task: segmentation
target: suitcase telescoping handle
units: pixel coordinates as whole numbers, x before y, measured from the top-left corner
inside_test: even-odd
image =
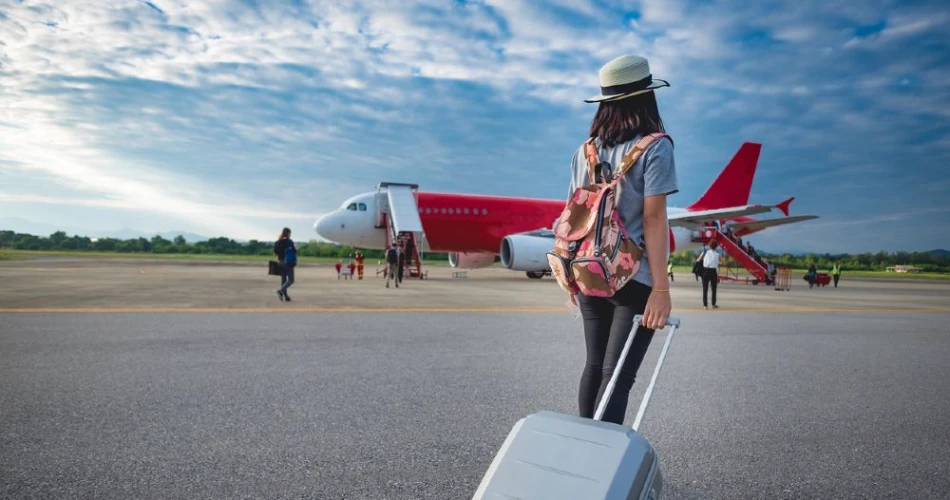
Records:
[[[644,415],[665,358],[674,334],[680,323],[679,318],[669,317],[665,324],[671,328],[659,357],[651,380],[647,388],[632,428],[637,431]],[[594,419],[601,420],[606,409],[607,403],[612,395],[618,377],[634,338],[642,322],[642,315],[635,315],[634,323],[618,362],[595,414]]]

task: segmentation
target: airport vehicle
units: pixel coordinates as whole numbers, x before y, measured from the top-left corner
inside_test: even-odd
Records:
[[[561,499],[658,500],[663,492],[663,476],[657,451],[638,430],[674,334],[680,323],[678,318],[669,318],[667,323],[671,328],[632,427],[601,420],[621,370],[614,371],[593,419],[549,411],[541,411],[525,417],[515,424],[491,464],[474,495],[472,500],[493,499],[553,500]],[[642,319],[637,314],[617,366],[622,366]]]
[[[375,191],[358,194],[345,200],[338,209],[319,218],[313,226],[317,234],[327,240],[366,249],[386,249],[395,241],[411,247],[410,277],[422,277],[421,264],[423,252],[446,252],[452,267],[470,269],[487,267],[498,261],[507,269],[524,272],[530,278],[541,278],[551,272],[545,255],[553,246],[553,224],[565,206],[564,199],[544,199],[419,191],[417,184],[381,182]],[[686,208],[669,207],[670,251],[697,248],[716,237],[725,249],[763,282],[767,271],[738,246],[723,233],[727,224],[733,236],[742,237],[771,227],[813,219],[815,215],[789,216],[789,207],[794,197],[772,206],[747,204],[762,144],[745,142],[701,197]],[[777,207],[786,217],[754,220],[751,216],[769,212]]]

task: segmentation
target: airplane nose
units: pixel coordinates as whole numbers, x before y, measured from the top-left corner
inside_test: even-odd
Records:
[[[329,213],[318,218],[314,225],[315,232],[321,237],[325,239],[329,239],[328,237],[329,221]]]

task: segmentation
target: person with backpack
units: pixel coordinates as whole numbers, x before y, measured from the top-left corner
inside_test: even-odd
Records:
[[[695,277],[695,281],[699,281],[702,276],[702,266],[701,262],[697,258],[693,265],[692,272]],[[705,243],[702,251],[701,256],[706,250]]]
[[[387,264],[387,271],[386,288],[389,288],[391,278],[395,283],[395,285],[398,289],[399,283],[397,273],[400,255],[399,256],[399,251],[395,242],[393,242],[391,246],[387,251],[385,257]]]
[[[669,257],[669,223],[667,218],[666,197],[678,191],[672,139],[666,135],[653,90],[670,84],[652,78],[647,59],[626,54],[609,62],[599,70],[601,93],[585,101],[599,104],[589,130],[589,138],[576,150],[571,163],[570,193],[565,208],[555,224],[555,246],[548,256],[553,276],[570,295],[570,304],[578,308],[582,317],[586,349],[586,361],[579,384],[578,403],[580,416],[591,418],[615,369],[621,370],[611,399],[603,416],[604,421],[622,423],[636,375],[656,329],[664,327],[672,309],[666,265]],[[616,365],[637,315],[644,316],[623,367]]]
[[[281,267],[281,287],[277,290],[277,294],[280,300],[290,302],[291,298],[287,293],[287,289],[295,283],[295,267],[297,263],[297,249],[291,237],[291,230],[284,227],[279,238],[275,243],[273,252],[276,256]]]

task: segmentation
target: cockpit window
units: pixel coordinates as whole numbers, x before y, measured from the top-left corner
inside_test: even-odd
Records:
[[[365,203],[358,203],[359,211],[364,212],[367,210],[367,207]]]
[[[357,209],[357,204],[355,203],[351,203],[348,207],[347,205],[347,210],[354,211],[358,210]]]

